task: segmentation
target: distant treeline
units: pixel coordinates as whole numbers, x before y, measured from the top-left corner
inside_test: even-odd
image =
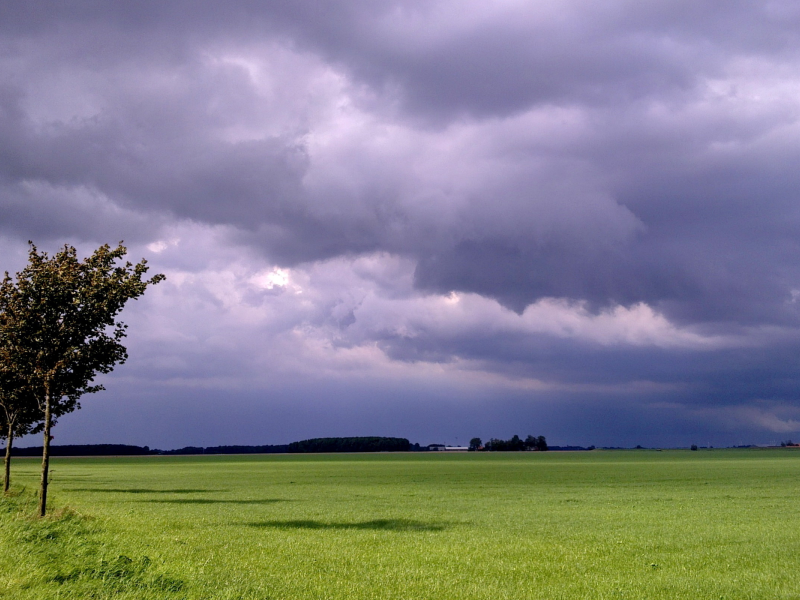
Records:
[[[410,441],[404,438],[378,437],[347,437],[343,438],[317,438],[281,445],[277,445],[196,447],[190,446],[172,450],[151,449],[147,446],[139,446],[119,444],[67,445],[50,445],[50,455],[55,456],[131,456],[154,455],[197,455],[248,454],[350,452],[386,452],[411,450]],[[41,456],[43,447],[12,448],[12,456]]]
[[[317,438],[289,443],[287,452],[294,453],[318,453],[341,452],[386,452],[409,451],[411,447],[410,440],[403,438],[381,437],[341,437],[337,438]]]
[[[203,455],[300,453],[357,452],[429,451],[429,447],[410,443],[406,438],[366,437],[349,437],[347,438],[319,438],[279,445],[238,445],[207,447],[197,447],[191,446],[170,450],[151,449],[147,446],[116,444],[71,445],[54,445],[50,447],[52,456],[133,456],[156,455]],[[470,450],[503,451],[535,450],[568,451],[588,451],[595,450],[595,446],[548,446],[543,436],[536,437],[530,436],[525,440],[521,440],[517,435],[509,440],[491,439],[483,446],[479,438],[474,438],[470,445]],[[42,447],[12,448],[12,456],[19,457],[42,456]],[[602,450],[628,450],[631,448],[606,446]],[[796,443],[782,441],[781,446],[788,447],[797,447]],[[731,448],[751,448],[756,446],[748,445],[739,445]],[[644,449],[640,445],[636,449]],[[695,444],[692,449],[698,449]]]
[[[151,453],[166,455],[185,455],[206,454],[210,455],[229,454],[261,454],[284,453],[288,452],[288,445],[259,445],[253,446],[233,445],[231,446],[201,447],[188,446],[178,449],[162,451],[163,450],[156,450]]]
[[[162,451],[152,450],[146,446],[142,447],[129,445],[117,444],[97,444],[93,445],[50,445],[50,456],[91,456],[95,455],[99,456],[120,455],[147,455],[160,453]],[[40,447],[12,448],[12,456],[41,456],[43,449]]]
[[[474,438],[470,443],[470,450],[497,451],[523,451],[527,450],[542,451],[546,451],[549,449],[545,437],[528,435],[526,439],[522,440],[518,435],[514,435],[510,440],[504,440],[492,438],[482,446],[480,438]]]

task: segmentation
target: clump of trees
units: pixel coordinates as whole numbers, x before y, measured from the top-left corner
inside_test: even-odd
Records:
[[[13,278],[6,272],[0,287],[0,411],[6,447],[4,490],[9,489],[11,450],[15,436],[43,432],[42,466],[38,513],[43,517],[46,511],[51,432],[59,417],[80,408],[79,400],[83,395],[100,391],[104,387],[93,383],[96,375],[112,371],[115,365],[124,363],[127,357],[126,349],[121,343],[128,327],[117,319],[127,301],[141,296],[147,287],[164,279],[160,273],[149,279],[144,278],[148,268],[145,261],[120,263],[128,251],[121,243],[115,249],[105,244],[81,261],[74,247],[68,245],[51,257],[30,243],[28,265]]]
[[[518,435],[514,435],[511,439],[507,440],[492,438],[483,446],[481,438],[474,438],[470,441],[469,450],[474,451],[482,450],[483,451],[548,451],[548,446],[545,437],[528,435],[526,439],[522,440]]]

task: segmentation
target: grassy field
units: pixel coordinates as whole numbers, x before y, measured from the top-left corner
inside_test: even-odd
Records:
[[[25,516],[34,511],[37,461],[15,459],[14,472],[16,495],[0,502],[0,597],[17,599],[83,598],[298,599],[312,598],[471,599],[667,599],[800,598],[800,453],[792,450],[717,450],[713,451],[630,451],[577,453],[302,455],[53,459],[52,502],[54,516],[42,521]]]

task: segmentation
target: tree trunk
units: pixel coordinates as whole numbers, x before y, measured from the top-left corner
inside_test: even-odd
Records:
[[[45,408],[42,463],[41,488],[39,502],[39,516],[44,517],[46,513],[46,507],[50,450],[51,412],[51,396],[49,382],[45,382]]]
[[[10,472],[11,454],[13,442],[13,431],[14,425],[13,421],[9,421],[7,435],[7,440],[4,467],[4,493],[9,491],[10,485]]]

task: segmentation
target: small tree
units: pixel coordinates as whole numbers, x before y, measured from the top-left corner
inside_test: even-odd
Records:
[[[468,451],[476,451],[480,449],[482,445],[482,441],[480,437],[475,437],[470,440]]]
[[[46,510],[51,429],[57,417],[79,408],[78,400],[84,394],[103,390],[102,386],[92,384],[97,373],[109,373],[115,365],[124,363],[127,357],[126,348],[120,343],[126,334],[126,325],[116,320],[127,300],[140,297],[148,285],[157,283],[165,277],[158,274],[148,280],[142,279],[148,270],[145,259],[135,265],[129,262],[116,264],[128,251],[121,243],[114,249],[105,244],[83,261],[79,260],[74,247],[66,246],[51,258],[30,243],[29,264],[17,275],[14,283],[7,273],[2,285],[1,326],[12,350],[10,362],[35,393],[38,406],[42,413],[43,449],[39,514],[44,517]]]
[[[5,451],[4,468],[3,491],[8,493],[10,486],[10,474],[11,456],[14,438],[41,430],[41,412],[33,394],[29,388],[14,378],[10,377],[3,365],[0,370],[0,439],[5,440],[6,447]]]
[[[39,408],[33,391],[22,373],[19,365],[15,363],[15,349],[4,325],[7,324],[6,313],[3,309],[0,313],[0,438],[6,441],[3,489],[7,493],[10,487],[10,474],[11,456],[14,438],[41,430],[43,416]],[[13,287],[7,275],[0,285],[0,311],[6,304]]]

